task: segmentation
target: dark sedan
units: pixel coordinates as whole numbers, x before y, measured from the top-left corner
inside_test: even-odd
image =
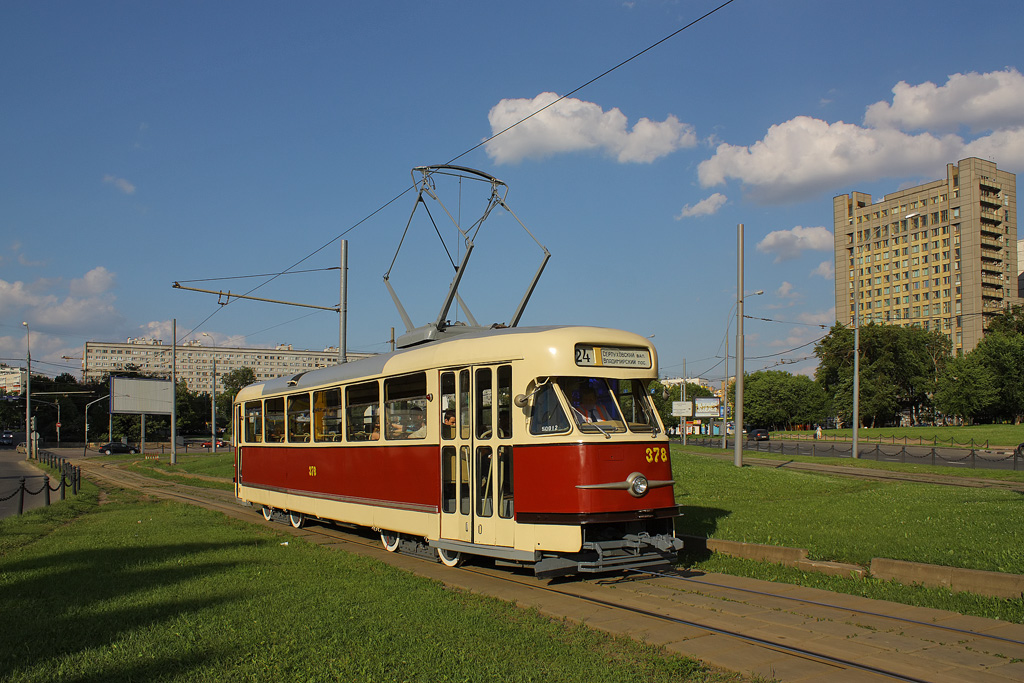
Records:
[[[770,440],[769,430],[764,429],[752,429],[748,435],[748,439],[759,441],[765,441]]]
[[[113,442],[102,445],[98,449],[99,452],[106,455],[127,453],[128,454],[135,454],[139,453],[138,448],[119,442]]]

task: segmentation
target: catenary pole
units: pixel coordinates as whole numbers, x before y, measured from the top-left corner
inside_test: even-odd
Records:
[[[741,468],[743,464],[742,456],[744,364],[744,224],[738,224],[737,229],[737,321],[736,344],[736,392],[734,402],[734,419],[735,429],[734,452],[734,465]]]

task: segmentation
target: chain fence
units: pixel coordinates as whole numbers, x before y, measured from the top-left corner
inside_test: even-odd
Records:
[[[1015,449],[1010,447],[1005,450],[993,450],[979,446],[956,449],[956,453],[942,452],[934,445],[926,450],[921,446],[914,448],[922,452],[913,452],[906,443],[895,450],[882,449],[882,443],[875,443],[873,447],[866,448],[858,447],[859,457],[891,462],[898,458],[901,463],[913,463],[937,465],[969,465],[972,469],[1012,461],[1012,469],[1016,471],[1024,466],[1024,455],[1019,447]],[[821,442],[813,440],[809,443],[802,441],[747,441],[743,444],[743,450],[791,455],[822,457],[853,458],[853,443]],[[686,440],[690,444],[721,449],[722,437],[690,437]]]
[[[40,463],[45,464],[57,470],[60,475],[59,482],[54,486],[50,485],[50,475],[43,475],[40,487],[34,491],[30,489],[24,476],[20,477],[18,487],[11,494],[4,496],[0,496],[0,504],[18,496],[17,515],[23,515],[26,496],[44,495],[44,505],[48,507],[51,503],[51,493],[59,493],[59,500],[64,501],[69,487],[72,495],[77,495],[81,485],[81,468],[72,465],[65,459],[59,457],[48,451],[39,451],[37,459]]]

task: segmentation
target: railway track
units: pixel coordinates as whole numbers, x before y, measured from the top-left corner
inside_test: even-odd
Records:
[[[722,575],[691,574],[684,571],[630,574],[590,579],[538,580],[527,572],[471,561],[457,570],[421,558],[383,551],[378,538],[364,530],[314,523],[296,530],[286,524],[274,526],[315,543],[370,556],[452,586],[516,602],[557,618],[586,623],[592,627],[637,638],[720,667],[790,681],[866,680],[873,681],[1021,680],[1024,669],[1024,627],[934,610],[904,606],[785,584],[776,584]],[[86,474],[99,482],[136,489],[154,496],[201,506],[250,523],[268,524],[257,509],[241,505],[230,492],[159,481],[111,465],[82,461]]]

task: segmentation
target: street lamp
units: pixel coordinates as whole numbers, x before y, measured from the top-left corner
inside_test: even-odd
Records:
[[[108,395],[87,403],[84,410],[85,424],[83,451],[83,457],[87,456],[88,432],[88,410],[90,406],[103,400],[109,398],[109,393]]]
[[[27,370],[26,381],[26,417],[25,421],[26,431],[26,459],[31,460],[33,453],[33,444],[31,418],[31,364],[30,341],[30,329],[27,321],[23,321],[23,325],[26,329]]]
[[[210,338],[213,349],[212,356],[212,380],[211,403],[211,442],[210,453],[215,453],[217,448],[216,425],[216,346],[212,336],[208,332],[203,332],[201,336],[206,336]]]

